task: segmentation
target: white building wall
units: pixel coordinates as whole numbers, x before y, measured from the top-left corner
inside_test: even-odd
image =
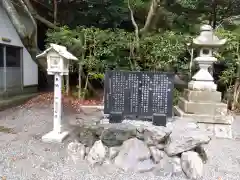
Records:
[[[31,57],[21,41],[21,40],[18,34],[10,20],[7,14],[0,4],[0,43],[2,44],[6,44],[21,47],[23,47],[23,85],[26,86],[33,85],[37,85],[38,83],[38,67],[37,65]],[[8,43],[3,41],[2,42],[2,38],[7,38],[11,40],[12,41]]]

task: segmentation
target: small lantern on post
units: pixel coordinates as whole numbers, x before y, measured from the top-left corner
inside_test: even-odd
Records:
[[[201,90],[216,91],[217,87],[215,83],[212,81],[214,80],[212,76],[209,72],[208,69],[213,63],[214,62],[218,60],[213,55],[213,50],[222,46],[226,43],[226,39],[224,39],[220,40],[215,34],[214,36],[213,28],[209,25],[202,25],[200,31],[200,35],[193,40],[192,46],[200,49],[199,52],[199,56],[194,59],[198,64],[200,69],[199,70],[192,78],[192,81],[189,82],[188,87],[189,89],[194,90]]]
[[[62,88],[62,76],[64,75],[68,75],[69,71],[69,61],[72,60],[79,60],[69,52],[67,51],[66,47],[54,44],[50,44],[50,47],[47,49],[42,53],[38,55],[37,56],[38,59],[42,58],[47,59],[47,71],[49,75],[54,75],[54,105],[53,130],[48,133],[42,137],[42,140],[46,142],[61,142],[68,136],[69,132],[65,130],[63,130],[62,113],[62,96],[61,92]]]

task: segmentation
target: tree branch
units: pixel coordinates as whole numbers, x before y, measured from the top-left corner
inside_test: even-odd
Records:
[[[140,33],[143,34],[149,31],[154,20],[160,7],[160,4],[161,0],[152,0],[150,7],[144,27],[140,30]]]
[[[53,12],[53,10],[48,7],[43,3],[38,0],[31,0],[34,1],[36,3],[37,3],[43,7],[47,9],[45,10],[51,11],[49,12]]]
[[[47,26],[47,27],[55,29],[56,29],[60,28],[51,22],[47,20],[38,14],[33,7],[29,0],[23,0],[30,12],[34,18]]]
[[[130,0],[128,0],[128,8],[130,12],[131,20],[133,25],[135,29],[135,33],[136,41],[139,42],[139,29],[134,17],[133,11],[130,4]]]
[[[138,43],[140,43],[139,40],[140,40],[139,35],[139,29],[134,17],[134,14],[130,4],[130,0],[128,0],[128,10],[129,8],[132,23],[135,29],[135,35],[134,44],[133,48],[130,48],[130,56],[132,55],[134,57],[134,50],[136,50],[136,55],[135,57],[138,56],[140,44]],[[139,68],[137,67],[139,67],[136,61],[133,62],[135,66],[134,68],[137,70],[139,70]],[[131,60],[130,61],[131,63]]]

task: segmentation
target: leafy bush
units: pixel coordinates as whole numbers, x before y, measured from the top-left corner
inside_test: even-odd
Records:
[[[174,71],[175,70],[179,71],[188,69],[187,64],[187,60],[184,56],[184,52],[186,52],[186,44],[189,40],[189,37],[169,31],[159,34],[152,35],[141,38],[139,42],[140,45],[138,54],[135,51],[135,45],[133,41],[134,37],[134,34],[119,29],[113,30],[103,30],[96,28],[90,28],[78,27],[72,30],[65,26],[58,31],[54,30],[47,31],[47,44],[52,43],[60,44],[66,46],[73,54],[77,56],[88,73],[103,73],[108,69],[112,69],[131,70],[136,69],[136,65],[142,70]]]

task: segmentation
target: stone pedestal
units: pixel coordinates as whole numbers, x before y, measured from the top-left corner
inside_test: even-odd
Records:
[[[217,137],[232,138],[231,127],[231,125],[233,121],[233,116],[229,115],[227,111],[227,104],[222,103],[221,100],[221,93],[216,91],[207,91],[195,90],[185,89],[184,92],[183,97],[180,98],[178,105],[174,107],[174,111],[175,115],[182,117],[187,117],[192,119],[199,124],[199,127],[204,129],[208,131],[213,135]]]

